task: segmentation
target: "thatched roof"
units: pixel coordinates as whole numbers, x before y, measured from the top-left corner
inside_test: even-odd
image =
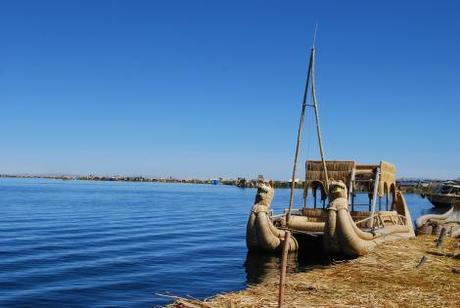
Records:
[[[383,196],[386,192],[388,195],[393,185],[393,189],[395,189],[396,185],[396,167],[388,162],[382,161],[380,163],[381,176],[380,174],[379,188],[378,192],[379,196]]]
[[[326,165],[328,172],[329,179],[339,180],[343,180],[345,183],[349,182],[352,170],[356,166],[354,161],[335,161],[326,161]],[[310,183],[316,181],[324,182],[325,181],[322,161],[307,160],[306,163],[306,181]]]
[[[382,161],[377,165],[361,164],[357,164],[353,161],[341,161],[336,160],[332,161],[326,161],[326,166],[328,173],[329,180],[341,180],[346,184],[348,189],[350,189],[349,185],[353,169],[355,169],[355,175],[357,182],[357,184],[371,192],[373,186],[372,182],[367,182],[366,185],[359,184],[360,182],[372,180],[375,178],[375,170],[379,167],[381,172],[378,187],[378,195],[383,196],[390,193],[390,191],[395,189],[396,170],[395,166],[387,162]],[[325,186],[325,176],[322,161],[318,160],[307,160],[305,169],[306,171],[306,177],[304,189],[306,194],[309,188],[315,189],[320,188],[322,192],[322,196],[326,198]]]

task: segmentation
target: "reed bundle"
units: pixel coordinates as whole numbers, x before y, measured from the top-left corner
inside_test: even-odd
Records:
[[[329,306],[378,307],[395,307],[399,306],[412,307],[431,306],[458,307],[460,288],[460,261],[457,256],[460,251],[458,239],[446,238],[442,247],[436,248],[435,236],[422,236],[413,239],[389,242],[384,243],[376,248],[374,252],[356,259],[338,262],[329,266],[315,268],[307,272],[290,274],[287,278],[285,293],[285,303],[287,307]],[[277,307],[278,286],[279,278],[274,276],[259,284],[250,286],[242,291],[216,295],[203,301],[179,298],[171,307],[201,308],[206,307]],[[419,265],[422,258],[424,263]]]

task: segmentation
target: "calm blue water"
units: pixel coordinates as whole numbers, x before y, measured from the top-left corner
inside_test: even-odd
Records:
[[[169,303],[169,299],[156,294],[169,293],[182,296],[187,295],[202,298],[216,293],[244,288],[248,282],[259,281],[265,275],[276,272],[277,257],[247,256],[245,244],[245,230],[247,217],[255,195],[255,190],[224,186],[172,184],[73,181],[34,179],[0,179],[0,306],[67,306],[96,306],[149,307]],[[407,195],[406,199],[411,207],[413,218],[430,211],[431,205],[416,195]],[[287,204],[289,190],[277,190],[273,204],[275,211],[280,212]],[[297,196],[297,203],[301,205],[301,190]]]

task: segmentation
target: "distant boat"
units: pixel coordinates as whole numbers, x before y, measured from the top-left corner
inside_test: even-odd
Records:
[[[460,186],[458,182],[452,181],[448,181],[439,185],[432,193],[426,194],[426,196],[435,207],[442,208],[449,208],[444,214],[429,214],[421,216],[416,220],[417,231],[422,234],[440,234],[441,232],[445,232],[447,236],[456,237],[460,237]]]
[[[447,181],[438,186],[433,192],[425,195],[430,202],[436,207],[450,207],[455,204],[460,203],[460,185],[453,181]]]
[[[442,214],[430,214],[424,215],[419,217],[416,222],[417,230],[419,234],[433,234],[437,235],[443,232],[448,236],[460,238],[460,202],[458,203],[454,203],[449,210]]]

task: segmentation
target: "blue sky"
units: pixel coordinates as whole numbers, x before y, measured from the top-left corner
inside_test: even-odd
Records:
[[[319,24],[317,43],[317,90],[326,155],[330,159],[352,159],[362,162],[390,161],[396,164],[400,176],[460,177],[460,34],[460,5],[454,1],[124,1],[0,1],[0,173],[27,173],[115,174],[193,177],[255,177],[259,174],[278,179],[289,179],[311,38],[315,23]],[[301,160],[318,158],[313,129],[313,116],[308,110]]]

